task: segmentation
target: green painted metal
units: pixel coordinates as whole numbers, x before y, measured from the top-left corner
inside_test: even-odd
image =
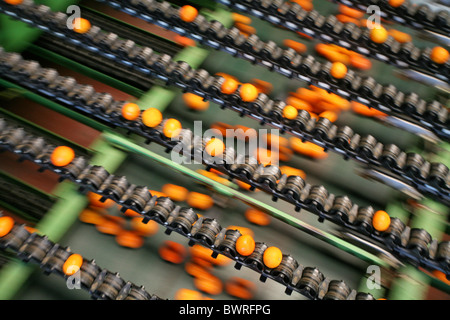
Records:
[[[395,279],[395,283],[393,284],[389,293],[389,300],[422,300],[425,298],[429,283],[428,278],[424,273],[412,266],[408,265],[398,270],[399,277]]]
[[[422,207],[417,207],[414,211],[415,216],[411,223],[410,228],[424,228],[429,232],[433,239],[442,239],[445,228],[442,228],[446,225],[447,217],[449,212],[449,208],[444,205],[428,199],[421,202]]]
[[[60,199],[36,226],[40,233],[46,235],[53,241],[58,242],[72,225],[76,220],[79,214],[87,206],[87,198],[78,191],[76,185],[69,182],[63,182],[54,190],[53,194],[60,198]],[[35,267],[18,261],[13,261],[0,270],[0,300],[6,300],[13,299],[25,282],[35,269]],[[114,172],[124,160],[126,158],[126,154],[113,147],[100,138],[92,144],[92,150],[96,153],[91,162],[93,164],[101,165],[111,172]]]
[[[405,208],[401,202],[392,202],[387,204],[385,210],[389,215],[390,217],[394,217],[399,219],[406,224],[407,224],[410,218],[410,214]]]
[[[233,21],[231,13],[227,10],[217,7],[213,9],[214,11],[201,10],[201,14],[211,21],[216,20],[222,23],[225,27],[229,28],[233,25]]]

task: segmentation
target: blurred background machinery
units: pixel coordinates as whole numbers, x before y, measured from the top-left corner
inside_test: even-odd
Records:
[[[0,0],[0,148],[0,208],[4,217],[13,217],[14,227],[5,219],[0,221],[0,299],[110,299],[141,298],[184,299],[450,299],[449,184],[450,147],[449,142],[450,10],[446,1],[373,1],[365,0],[343,1],[295,0],[289,1],[160,1],[142,0],[88,1]],[[178,163],[174,140],[192,148],[186,159],[206,150],[210,156],[225,154],[233,160],[237,153],[247,156],[242,166],[201,162]],[[68,289],[68,283],[52,272],[69,278],[64,262],[76,260],[75,252],[85,258],[81,270],[92,277],[82,281],[86,290]],[[209,129],[217,135],[235,133],[235,146],[225,146],[202,134]],[[236,147],[256,136],[268,144],[249,153]],[[65,164],[66,152],[58,165],[55,146],[65,146],[75,153]],[[256,241],[255,248],[237,239],[243,234]],[[383,27],[368,28],[379,12]],[[192,134],[202,137],[199,146],[192,147]],[[247,162],[254,157],[260,166]]]

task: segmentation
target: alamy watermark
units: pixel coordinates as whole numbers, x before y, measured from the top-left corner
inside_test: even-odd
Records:
[[[367,7],[366,12],[369,16],[367,20],[366,26],[368,29],[372,29],[377,28],[381,26],[381,10],[379,6],[375,5],[371,5]]]
[[[380,289],[381,289],[381,269],[379,266],[375,265],[369,265],[366,271],[367,274],[369,275],[366,281],[366,285],[369,290]]]
[[[81,20],[80,22],[81,14],[81,8],[77,5],[71,5],[67,7],[66,12],[69,15],[66,22],[66,25],[68,29],[72,30],[76,28],[80,29]]]
[[[81,289],[81,271],[78,266],[72,265],[67,268],[67,273],[73,275],[68,276],[66,281],[66,285],[68,289],[72,290],[77,289]]]

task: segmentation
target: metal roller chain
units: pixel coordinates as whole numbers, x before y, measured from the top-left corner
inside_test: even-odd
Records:
[[[395,256],[428,270],[439,270],[450,276],[450,265],[449,254],[450,242],[446,241],[438,243],[425,229],[411,229],[403,224],[399,219],[393,218],[388,229],[382,232],[375,230],[372,226],[372,219],[374,212],[371,207],[360,208],[352,203],[346,196],[336,197],[328,192],[323,186],[309,186],[299,176],[290,176],[283,182],[276,184],[280,176],[279,168],[272,166],[261,168],[263,172],[246,171],[251,167],[243,165],[238,179],[245,175],[254,177],[246,180],[267,191],[267,186],[292,199],[298,200],[302,207],[316,213],[320,216],[369,236],[373,239],[385,245]],[[123,206],[123,210],[130,209],[142,214],[146,220],[155,219],[164,224],[169,221],[175,221],[181,212],[185,212],[192,221],[185,223],[179,232],[183,234],[191,234],[191,228],[197,220],[197,216],[175,207],[174,203],[169,198],[159,199],[151,196],[147,187],[138,186],[131,184],[123,177],[111,175],[102,167],[89,165],[87,159],[81,156],[74,159],[70,164],[63,167],[55,167],[50,161],[50,156],[54,149],[53,145],[42,144],[42,138],[30,135],[21,127],[10,125],[3,119],[0,123],[0,148],[7,149],[21,156],[21,159],[30,160],[40,165],[42,169],[48,169],[59,174],[62,179],[68,179],[79,184],[82,188],[102,195],[104,199],[111,199]],[[215,237],[211,236],[209,241],[212,246]],[[233,166],[229,166],[227,172],[233,172]],[[204,145],[196,151],[202,152]],[[228,164],[224,163],[221,168],[226,168]],[[172,140],[171,143],[175,144],[178,142]],[[155,129],[154,135],[159,134]],[[178,143],[184,143],[180,139]],[[215,234],[219,233],[220,227]],[[183,221],[188,218],[184,216]],[[200,228],[201,224],[196,225]]]
[[[244,266],[260,273],[262,282],[269,278],[286,286],[286,294],[291,294],[294,290],[310,299],[325,300],[331,299],[336,300],[375,300],[372,295],[351,290],[343,280],[328,280],[316,267],[305,267],[300,264],[290,254],[283,254],[281,263],[277,267],[269,268],[263,264],[263,253],[269,246],[263,242],[255,242],[255,249],[250,256],[242,256],[237,252],[236,243],[241,234],[238,230],[223,228],[217,219],[199,217],[191,208],[185,208],[175,205],[169,198],[152,196],[147,187],[134,185],[127,181],[126,177],[109,174],[103,167],[90,165],[87,159],[81,156],[75,156],[71,163],[63,167],[54,166],[50,159],[56,145],[35,143],[40,137],[29,135],[22,127],[12,126],[2,119],[1,124],[0,147],[18,154],[25,160],[33,161],[43,169],[57,173],[61,178],[74,182],[85,192],[90,191],[102,196],[101,201],[112,200],[122,207],[122,211],[131,210],[143,215],[143,223],[153,220],[165,227],[167,234],[175,232],[189,238],[189,245],[199,244],[213,250],[213,258],[220,254],[234,260],[237,270]],[[13,250],[25,261],[33,260],[38,263],[48,272],[61,272],[61,266],[69,256],[68,250],[52,244],[45,236],[30,233],[21,226],[15,226],[10,233],[0,238],[0,248]],[[90,290],[95,298],[116,299],[124,289],[125,281],[119,281],[118,276],[107,271],[103,271],[92,262],[82,262],[81,271],[87,271],[88,283],[84,286]],[[94,279],[101,279],[102,283],[97,283]],[[128,293],[121,296],[127,297]],[[91,289],[95,284],[95,290]]]
[[[332,63],[319,63],[311,56],[303,56],[297,53],[292,49],[281,49],[273,41],[263,42],[256,35],[246,38],[241,35],[236,28],[228,29],[216,21],[210,22],[200,15],[191,23],[184,22],[179,18],[178,9],[173,8],[168,2],[153,2],[151,7],[138,3],[131,7],[121,2],[120,7],[117,2],[114,7],[170,30],[191,38],[215,49],[221,50],[284,75],[319,87],[336,94],[348,100],[353,100],[383,112],[403,119],[436,134],[440,139],[450,140],[449,120],[447,108],[437,101],[426,101],[422,99],[415,93],[406,93],[399,91],[394,85],[382,85],[378,83],[371,77],[362,77],[352,71],[347,72],[346,76],[341,79],[334,78],[330,72]],[[107,46],[119,51],[121,60],[130,58],[130,54],[137,45],[134,41],[119,38],[112,32],[103,32],[99,27],[94,27],[84,36],[77,35],[67,28],[65,14],[51,12],[46,6],[33,4],[31,0],[21,5],[10,8],[0,2],[0,10],[11,16],[36,26],[57,36],[64,41],[71,40],[65,38],[64,33],[69,37],[78,37],[73,44],[82,45],[77,40],[90,42],[95,38],[93,45]],[[115,1],[108,1],[108,5],[113,5]]]
[[[7,234],[0,237],[0,249],[14,252],[17,258],[26,263],[38,264],[45,274],[55,274],[65,278],[67,282],[74,286],[80,286],[80,289],[88,291],[92,298],[98,300],[162,300],[158,296],[148,293],[143,286],[138,286],[128,281],[125,281],[118,273],[114,273],[102,268],[96,264],[94,260],[88,260],[82,257],[82,263],[77,273],[72,275],[68,275],[63,271],[63,267],[66,261],[74,254],[69,247],[65,247],[51,241],[47,236],[36,233],[31,233],[27,230],[25,225],[14,222],[14,226]],[[7,218],[0,214],[0,219]]]
[[[168,2],[156,2],[148,3],[136,1],[131,5],[126,1],[106,1],[108,5],[149,22],[175,32],[218,50],[224,51],[235,56],[259,65],[288,77],[317,86],[341,96],[346,99],[360,102],[390,115],[398,116],[417,125],[424,127],[433,132],[442,139],[449,139],[450,133],[447,129],[448,125],[447,121],[448,111],[443,105],[436,101],[427,103],[412,93],[404,93],[399,91],[392,85],[380,85],[373,78],[360,76],[355,72],[350,70],[344,79],[336,79],[330,75],[331,63],[320,63],[311,56],[300,55],[292,49],[284,49],[276,45],[273,41],[263,42],[255,34],[245,39],[236,28],[227,29],[218,21],[209,21],[199,14],[193,22],[185,22],[180,19],[179,10],[173,7]],[[416,101],[409,101],[412,97]],[[374,94],[363,94],[370,92]]]
[[[295,205],[296,210],[305,209],[318,215],[321,221],[326,219],[339,225],[369,236],[381,243],[385,243],[386,239],[381,239],[373,233],[369,222],[374,212],[372,208],[360,208],[347,197],[337,197],[326,190],[317,186],[313,188],[299,177],[290,177],[281,174],[279,167],[273,165],[267,168],[257,163],[255,159],[246,158],[236,153],[233,148],[227,148],[222,155],[224,159],[201,157],[203,164],[227,174],[230,179],[237,179],[264,191],[272,196],[273,201],[281,199]],[[124,119],[121,115],[121,110],[126,103],[122,101],[115,101],[109,94],[96,92],[92,87],[76,83],[75,79],[68,77],[59,77],[56,71],[52,69],[41,69],[33,72],[36,82],[26,85],[26,77],[15,78],[16,82],[38,92],[43,93],[49,98],[89,117],[113,127],[119,127],[145,138],[147,143],[155,142],[165,147],[167,151],[175,151],[193,160],[198,160],[198,155],[203,153],[207,140],[193,135],[192,131],[184,128],[174,140],[164,135],[164,121],[152,128],[146,126],[141,118],[131,121]],[[6,54],[10,57],[2,61],[21,61],[19,54]],[[311,198],[307,195],[313,190],[323,199],[317,203],[317,196],[312,203]],[[354,221],[362,222],[365,218],[367,222],[362,226]],[[30,65],[24,62],[23,66]],[[31,63],[36,67],[36,63]]]
[[[363,163],[375,169],[383,171],[408,184],[423,194],[445,203],[450,203],[449,170],[443,163],[430,163],[417,153],[406,153],[394,144],[384,145],[379,142],[371,135],[362,137],[347,126],[338,127],[325,118],[312,119],[307,111],[301,110],[296,118],[291,120],[282,117],[285,102],[271,100],[264,94],[259,94],[254,101],[244,102],[239,95],[239,89],[234,94],[225,94],[220,91],[224,78],[211,76],[204,70],[193,70],[186,62],[174,62],[170,56],[156,54],[149,47],[132,47],[130,54],[135,57],[132,65],[126,64],[136,70],[159,79],[219,104],[223,107],[235,111],[297,137],[338,153],[346,159],[350,158]],[[72,78],[58,77],[56,70],[40,68],[36,61],[23,61],[19,54],[0,51],[0,65],[3,77],[40,94],[64,104],[76,102],[74,107],[83,109],[87,103],[95,108],[95,114],[109,123],[111,116],[108,107],[113,107],[113,99],[108,93],[97,94],[93,87],[80,85]],[[95,52],[109,58],[113,51],[103,48]],[[69,101],[67,96],[70,91],[74,91],[69,96]]]
[[[435,10],[429,5],[425,3],[417,5],[408,0],[406,0],[398,6],[393,6],[389,4],[389,0],[331,0],[331,1],[354,7],[365,12],[369,6],[376,5],[382,12],[382,18],[419,30],[427,30],[449,37],[450,33],[450,15],[448,11],[442,10]]]
[[[412,69],[438,78],[446,82],[450,80],[450,60],[443,65],[433,63],[430,58],[431,48],[419,49],[411,43],[401,44],[390,36],[386,42],[380,44],[374,43],[370,38],[370,30],[366,28],[361,28],[351,23],[342,23],[334,16],[321,16],[316,10],[305,11],[298,4],[281,0],[271,0],[267,1],[255,0],[215,0],[230,8],[252,15],[276,25],[284,27],[296,32],[301,32],[321,41],[337,44],[351,50],[398,67]]]

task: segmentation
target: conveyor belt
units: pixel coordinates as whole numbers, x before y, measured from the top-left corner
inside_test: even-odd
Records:
[[[165,2],[152,5],[143,3],[132,6],[121,1],[107,1],[108,4],[127,13],[195,40],[202,44],[227,52],[234,56],[244,59],[290,78],[306,82],[337,94],[347,99],[357,101],[391,115],[398,116],[419,126],[427,128],[443,139],[449,139],[448,125],[446,121],[448,110],[436,101],[428,103],[413,93],[404,93],[399,91],[392,85],[383,85],[376,83],[375,79],[361,76],[351,70],[343,80],[334,79],[330,74],[331,63],[320,63],[311,56],[303,56],[297,53],[292,49],[283,49],[272,41],[266,42],[261,41],[256,35],[252,35],[245,39],[236,28],[227,29],[217,21],[208,22],[205,17],[200,15],[191,23],[186,23],[179,18],[178,12]],[[434,114],[430,119],[426,114],[430,112]]]
[[[361,28],[351,23],[342,23],[334,16],[324,17],[314,10],[309,12],[304,10],[297,4],[292,2],[278,1],[243,0],[215,0],[229,8],[247,13],[276,25],[281,26],[296,32],[301,32],[325,42],[337,44],[346,48],[387,63],[400,68],[412,69],[441,79],[447,82],[449,81],[450,61],[443,65],[433,64],[429,56],[432,48],[420,49],[410,43],[401,44],[391,37],[385,42],[381,44],[374,43],[370,38],[370,30],[366,28]],[[435,20],[442,23],[444,30],[448,30],[449,24],[449,18],[448,13],[444,12]],[[410,7],[411,12],[414,12],[414,8]],[[422,14],[419,9],[416,14]]]
[[[417,153],[404,153],[396,144],[382,145],[372,136],[362,137],[346,126],[340,128],[333,124],[327,118],[321,118],[316,121],[312,119],[307,111],[302,110],[296,119],[290,120],[286,119],[281,116],[285,103],[281,101],[272,101],[262,94],[253,102],[243,102],[237,94],[223,94],[219,89],[224,80],[222,77],[212,77],[205,70],[193,71],[185,62],[175,62],[168,56],[160,56],[149,51],[148,59],[136,58],[133,66],[140,72],[144,67],[148,74],[166,81],[193,93],[200,95],[225,107],[273,126],[300,138],[307,140],[344,156],[358,161],[389,174],[404,182],[409,184],[420,192],[445,203],[449,203],[450,195],[450,188],[448,183],[450,175],[448,167],[441,163],[430,163]],[[109,107],[113,107],[113,98],[108,94],[92,95],[96,92],[93,87],[78,85],[73,78],[58,78],[56,70],[42,69],[37,62],[19,63],[22,58],[16,54],[2,53],[0,63],[4,70],[3,77],[12,80],[17,84],[36,90],[53,100],[66,90],[66,92],[76,89],[73,98],[82,99],[83,105],[88,102],[101,107],[106,111]],[[152,65],[148,65],[147,61],[152,61]],[[93,96],[98,101],[90,100]]]
[[[280,48],[273,42],[264,43],[254,36],[247,39],[241,35],[236,28],[228,30],[218,22],[209,23],[204,18],[200,21],[187,24],[179,19],[176,11],[167,3],[161,7],[155,4],[151,17],[145,13],[146,20],[170,29],[208,45],[225,51],[278,72],[288,77],[298,79],[333,92],[349,100],[354,100],[391,115],[397,116],[427,129],[443,139],[448,140],[450,136],[448,112],[447,108],[437,101],[427,102],[414,93],[405,93],[397,90],[395,86],[378,84],[372,77],[362,77],[351,71],[342,79],[334,79],[330,73],[331,63],[321,64],[311,56],[303,57],[291,49],[284,50]],[[61,37],[64,42],[68,40],[80,46],[78,40],[73,40],[76,35],[68,30],[65,24],[66,19],[62,13],[58,13],[58,24],[49,21],[56,21],[51,17],[57,13],[48,12],[44,6],[29,5],[29,9],[24,10],[17,6],[10,8],[0,4],[0,10],[14,17],[37,26],[54,35],[59,36],[69,32],[71,38]],[[128,67],[131,62],[124,61],[131,53],[131,48],[136,48],[134,41],[117,39],[117,34],[104,32],[97,27],[93,27],[86,35],[78,36],[80,41],[84,41],[89,50],[93,49],[86,41],[93,41],[95,46],[100,46],[99,50],[104,51],[106,47],[113,48],[119,56],[116,60],[122,60]],[[28,16],[27,10],[34,12],[33,16]],[[44,12],[41,15],[35,12]],[[445,66],[440,68],[445,70]]]
[[[5,120],[0,121],[2,128],[0,140],[0,146],[18,154],[25,160],[33,161],[43,169],[47,169],[59,174],[61,178],[70,180],[80,186],[80,190],[93,192],[101,195],[103,201],[110,199],[122,206],[122,212],[130,209],[142,215],[144,223],[153,220],[165,227],[168,234],[175,232],[184,236],[189,239],[189,245],[199,244],[211,249],[215,258],[219,253],[235,261],[237,270],[244,266],[261,274],[261,281],[269,278],[286,286],[286,293],[290,294],[295,291],[311,299],[327,300],[331,299],[344,300],[352,300],[357,299],[374,300],[372,295],[351,290],[342,280],[328,280],[316,267],[305,267],[301,265],[289,254],[284,254],[281,263],[278,267],[271,269],[265,266],[262,261],[263,252],[270,246],[262,242],[257,242],[254,252],[248,256],[241,256],[236,250],[236,242],[241,234],[238,230],[231,230],[221,227],[217,219],[199,217],[191,208],[185,208],[175,205],[169,198],[152,196],[147,187],[134,185],[127,181],[126,177],[109,174],[103,167],[89,165],[87,159],[83,157],[77,157],[68,165],[64,167],[56,167],[48,159],[56,146],[49,144],[40,144],[36,145],[35,141],[43,141],[40,137],[30,135],[21,127],[10,126]],[[52,246],[45,236],[31,235],[24,228],[19,228],[0,239],[0,248],[9,248],[19,252],[25,261],[36,260],[39,264],[44,258],[49,260],[53,257]],[[58,254],[52,264],[44,266],[46,270],[58,272],[68,255],[65,250]],[[104,298],[115,299],[121,287],[115,289],[115,295],[106,290],[95,295]],[[25,143],[17,143],[19,135]]]
[[[400,5],[395,7],[389,4],[389,0],[333,0],[331,1],[353,7],[366,13],[369,6],[377,6],[381,11],[381,15],[383,19],[389,20],[415,29],[429,31],[440,34],[446,37],[450,37],[450,16],[449,11],[435,9],[426,3],[417,5],[410,1],[406,0]]]
[[[44,235],[29,232],[24,224],[15,223],[11,231],[6,235],[0,238],[0,249],[15,253],[17,258],[27,263],[38,264],[46,275],[55,274],[63,277],[68,281],[72,279],[72,286],[80,285],[80,289],[87,290],[93,299],[102,300],[161,300],[158,296],[148,293],[143,286],[138,286],[133,283],[124,280],[118,273],[114,273],[102,268],[96,264],[94,260],[83,259],[80,269],[76,274],[69,276],[65,275],[63,271],[63,266],[65,262],[73,253],[69,247],[65,247],[53,242]]]
[[[203,69],[194,70],[187,63],[176,62],[170,50],[173,43],[169,41],[167,51],[147,39],[147,35],[123,22],[82,6],[84,15],[94,25],[86,35],[77,34],[65,26],[66,14],[49,12],[47,7],[34,5],[33,0],[24,0],[22,4],[5,13],[45,31],[37,42],[25,53],[35,57],[33,49],[45,48],[37,54],[45,60],[46,49],[67,58],[58,60],[62,65],[73,60],[103,74],[145,91],[155,84],[163,83],[198,95],[221,106],[292,135],[313,143],[367,166],[368,171],[383,175],[406,186],[418,196],[428,196],[449,206],[450,202],[448,162],[435,163],[417,153],[401,151],[397,145],[384,145],[371,136],[362,137],[349,127],[337,126],[325,119],[311,119],[307,112],[300,112],[297,118],[290,120],[283,117],[284,102],[272,99],[261,93],[256,100],[245,102],[240,95],[240,88],[228,96],[220,91],[224,78],[212,76]],[[159,198],[147,194],[147,187],[131,184],[126,177],[110,174],[101,167],[91,165],[85,154],[79,153],[68,167],[56,167],[49,162],[49,156],[56,143],[48,139],[46,147],[33,131],[27,132],[0,118],[0,151],[6,149],[21,156],[20,160],[30,160],[41,168],[50,170],[80,186],[82,191],[91,191],[113,200],[124,210],[139,210],[145,221],[154,220],[166,228],[166,233],[176,232],[188,238],[190,245],[198,243],[234,260],[236,269],[245,266],[261,274],[262,281],[269,278],[286,286],[286,293],[297,292],[311,299],[373,300],[374,296],[348,288],[346,282],[326,279],[317,268],[303,267],[292,256],[284,254],[282,264],[275,270],[269,270],[259,258],[267,246],[257,241],[256,259],[238,256],[234,243],[240,233],[222,228],[217,220],[201,218],[190,209],[179,207],[166,198]],[[201,44],[223,51],[293,79],[302,81],[382,111],[390,116],[385,119],[400,120],[432,136],[448,141],[450,136],[448,110],[443,101],[426,101],[413,92],[400,92],[395,86],[380,84],[370,77],[363,77],[352,71],[342,80],[331,77],[331,63],[320,63],[310,56],[299,55],[291,49],[286,50],[270,42],[264,42],[254,35],[244,39],[235,28],[229,30],[216,21],[208,21],[201,14],[192,24],[180,21],[178,7],[186,4],[182,1],[114,0],[105,3],[117,9],[195,40]],[[430,224],[409,222],[394,218],[388,230],[380,233],[372,227],[373,207],[361,207],[346,196],[332,194],[321,185],[311,184],[299,177],[282,175],[279,167],[250,163],[251,158],[237,163],[238,156],[232,148],[227,148],[219,161],[214,162],[208,157],[202,159],[204,165],[224,173],[231,179],[239,180],[272,196],[273,201],[280,199],[294,205],[296,210],[304,209],[318,216],[321,222],[327,220],[341,227],[344,235],[347,231],[388,255],[381,260],[393,259],[410,264],[422,271],[441,271],[450,279],[450,241],[438,242],[439,236]],[[90,86],[79,83],[73,78],[60,76],[56,70],[42,68],[34,61],[28,61],[13,53],[5,53],[0,46],[0,81],[2,85],[25,88],[28,94],[45,105],[54,105],[61,112],[96,127],[101,123],[126,130],[165,147],[167,152],[188,151],[187,158],[203,153],[207,140],[197,137],[187,128],[170,140],[162,130],[167,119],[151,129],[139,118],[133,121],[125,120],[120,114],[125,101],[114,100],[110,94],[96,91]],[[429,71],[437,66],[429,60],[429,50],[420,50],[412,45],[401,47],[402,57],[392,63],[390,54],[401,49],[390,40],[382,45],[371,44],[366,35],[357,39],[365,43],[359,52],[412,72],[416,70],[445,82],[449,81],[449,60],[436,72]],[[47,241],[44,235],[30,234],[18,250],[0,252],[0,269],[13,253],[25,262],[37,262],[46,273],[50,271],[47,257],[60,267],[70,249]],[[95,262],[84,260],[90,272],[95,270],[96,286],[84,286],[95,299],[160,299],[106,270],[97,274]],[[352,37],[360,32],[350,26],[336,26],[329,39],[319,28],[325,27],[325,18],[314,12],[297,11],[302,24],[300,29],[322,41],[354,46]],[[298,7],[282,1],[260,1],[242,0],[231,3],[225,0],[217,2],[253,7],[238,9],[258,16],[258,10],[265,6],[263,19],[277,25],[276,16],[292,14]],[[419,10],[408,8],[409,25],[421,16],[428,26],[414,25],[419,29],[440,34],[448,27],[448,15],[433,15],[427,8]],[[446,19],[441,31],[430,30]],[[347,0],[347,5],[359,3],[374,1]],[[25,201],[23,212],[34,208]],[[385,57],[379,53],[381,47],[389,52]],[[410,58],[407,66],[401,61],[405,56]],[[0,9],[10,6],[0,1]],[[25,227],[16,224],[14,231]],[[43,255],[47,258],[40,260],[34,258]],[[5,247],[0,236],[0,248]],[[141,113],[147,106],[143,102]]]
[[[373,229],[371,223],[372,217],[374,213],[372,208],[355,206],[348,197],[344,196],[337,197],[331,194],[322,186],[311,186],[298,176],[282,176],[278,167],[274,166],[259,166],[247,164],[237,165],[236,153],[229,147],[219,165],[214,165],[213,161],[209,160],[212,166],[230,175],[273,194],[274,198],[278,197],[295,203],[298,208],[304,208],[319,215],[320,219],[326,219],[367,236],[385,245],[391,253],[400,258],[430,270],[440,270],[450,275],[450,266],[446,257],[450,242],[443,242],[439,243],[431,238],[430,234],[424,229],[409,229],[398,219],[393,219],[388,230],[380,232]],[[0,143],[5,148],[9,148],[29,159],[42,165],[43,169],[47,167],[69,179],[80,181],[78,175],[89,176],[97,192],[103,182],[109,181],[104,187],[108,188],[110,183],[114,184],[113,189],[120,193],[114,196],[110,195],[114,201],[118,201],[130,186],[123,178],[118,178],[112,183],[112,177],[101,167],[89,167],[85,158],[80,157],[73,161],[68,167],[69,172],[61,171],[49,164],[48,158],[51,147],[41,143],[42,139],[38,140],[41,144],[35,145],[33,136],[26,139],[27,133],[20,127],[9,127],[7,122],[2,121],[3,133],[0,137]],[[170,149],[186,142],[186,133],[192,135],[189,130],[185,130],[177,139],[173,140],[166,137],[160,132],[161,128],[147,129],[149,141],[158,141]],[[141,201],[136,208],[132,203],[133,211],[142,212],[152,199],[141,196]],[[200,144],[196,146],[191,146],[191,156],[204,153],[205,143],[200,140]],[[119,112],[111,110],[110,117],[120,119]],[[129,127],[131,132],[136,125],[132,121]],[[173,208],[167,211],[168,216]],[[136,190],[134,185],[131,190]]]

